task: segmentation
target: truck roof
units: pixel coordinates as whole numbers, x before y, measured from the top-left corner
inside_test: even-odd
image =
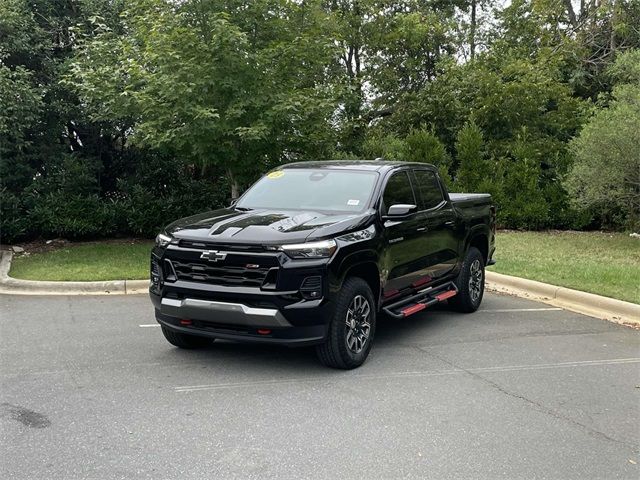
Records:
[[[404,166],[416,166],[434,168],[433,164],[414,162],[395,161],[380,159],[374,160],[341,160],[319,161],[311,161],[299,162],[281,165],[276,169],[303,168],[332,168],[358,170],[375,171],[382,172]]]

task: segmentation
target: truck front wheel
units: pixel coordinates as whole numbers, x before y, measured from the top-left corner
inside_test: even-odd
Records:
[[[326,342],[316,348],[318,357],[323,364],[330,367],[342,369],[353,369],[363,364],[367,357],[371,348],[376,326],[376,307],[370,287],[364,280],[358,277],[351,277],[346,280],[337,296]]]
[[[479,250],[474,247],[470,247],[466,255],[460,272],[456,281],[458,289],[458,294],[449,300],[449,304],[454,310],[465,313],[470,313],[476,311],[479,307],[483,298],[485,274],[483,257]]]
[[[185,349],[193,349],[200,348],[210,345],[213,339],[192,335],[186,334],[169,329],[162,325],[161,328],[164,336],[168,342],[177,347]]]

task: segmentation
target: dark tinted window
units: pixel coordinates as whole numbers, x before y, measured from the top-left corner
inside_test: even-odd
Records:
[[[443,201],[444,197],[437,178],[433,172],[425,170],[416,170],[415,174],[417,182],[417,187],[422,198],[424,209],[429,209],[437,206]]]
[[[407,171],[404,171],[392,175],[385,188],[383,199],[386,208],[387,208],[395,204],[410,204],[417,205]]]

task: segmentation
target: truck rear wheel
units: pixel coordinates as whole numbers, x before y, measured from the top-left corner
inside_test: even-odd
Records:
[[[449,300],[449,304],[454,310],[465,313],[470,313],[476,311],[479,307],[483,298],[485,274],[483,256],[477,248],[471,246],[466,255],[461,270],[455,283],[458,288],[458,294]]]
[[[162,325],[161,328],[164,336],[168,342],[177,347],[185,349],[195,349],[204,347],[209,345],[214,340],[209,338],[186,334],[172,330]]]
[[[349,369],[357,368],[364,363],[370,351],[376,327],[376,307],[370,287],[364,280],[358,277],[351,277],[346,280],[337,296],[326,342],[316,347],[317,355],[323,364],[332,368]]]

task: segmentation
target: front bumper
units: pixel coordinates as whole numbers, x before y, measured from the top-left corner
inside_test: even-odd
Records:
[[[258,328],[283,328],[292,326],[277,309],[252,307],[239,303],[235,303],[189,298],[180,299],[162,298],[160,304],[160,312],[166,316],[209,322],[222,321],[229,325],[252,326]]]
[[[328,327],[327,304],[324,300],[302,302],[290,305],[281,310],[274,308],[260,308],[247,305],[238,300],[232,301],[209,300],[186,297],[181,299],[165,298],[150,292],[150,296],[154,305],[156,320],[165,327],[186,334],[246,342],[277,344],[292,346],[302,346],[322,343],[326,338]],[[189,324],[185,325],[183,320],[189,320]]]

